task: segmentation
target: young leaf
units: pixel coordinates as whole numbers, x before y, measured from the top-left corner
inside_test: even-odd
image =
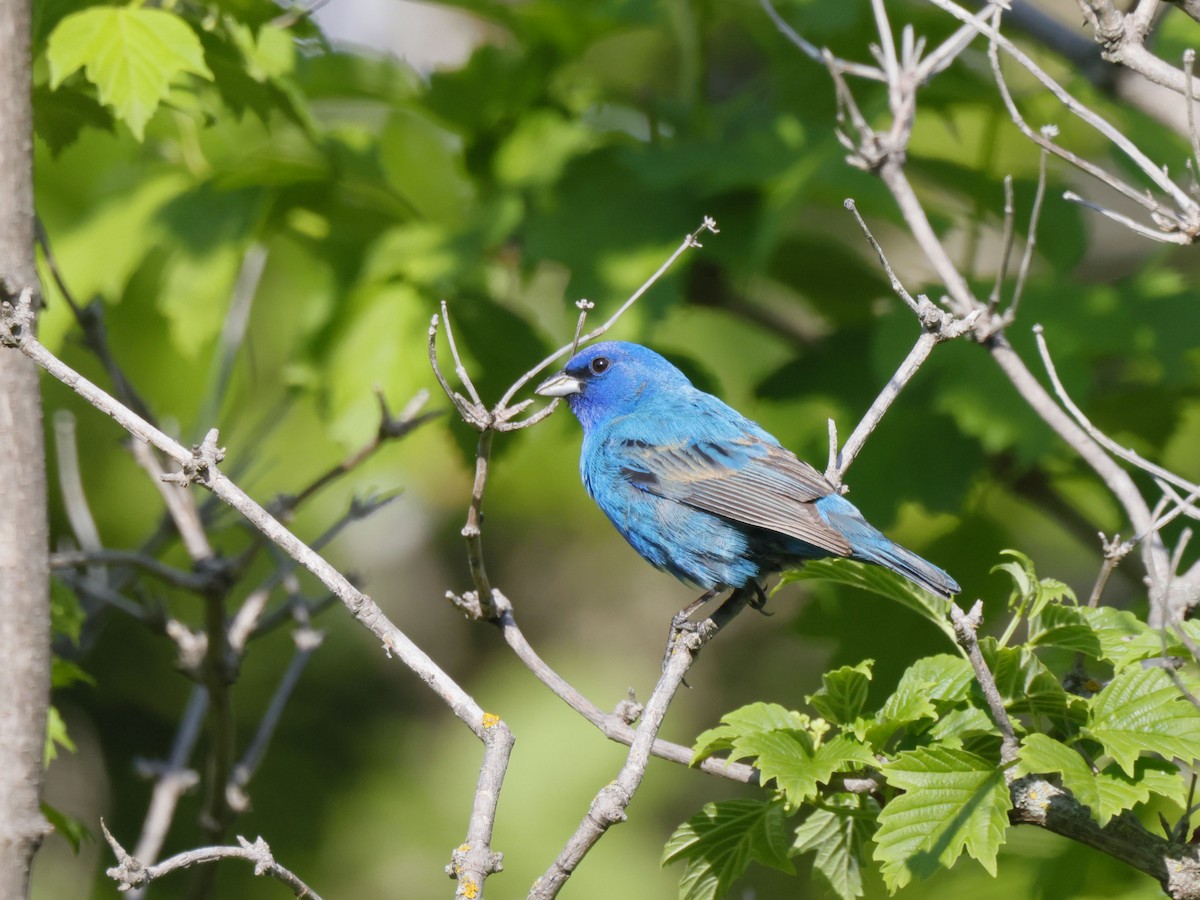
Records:
[[[868,659],[854,666],[844,666],[822,675],[822,688],[804,699],[825,719],[838,725],[847,725],[853,722],[860,714],[867,698],[868,684],[872,677],[873,660]]]
[[[1057,647],[1082,653],[1094,659],[1102,659],[1103,651],[1101,640],[1085,614],[1086,609],[1049,603],[1038,617],[1030,617],[1030,646],[1040,646]]]
[[[1168,759],[1178,757],[1189,763],[1200,758],[1200,712],[1185,697],[1162,668],[1127,668],[1117,674],[1109,684],[1090,701],[1090,714],[1085,733],[1101,743],[1106,751],[1128,776],[1135,775],[1134,763],[1142,751],[1155,752]]]
[[[1186,801],[1186,784],[1177,767],[1168,761],[1154,758],[1139,758],[1135,764],[1135,772],[1133,776],[1126,775],[1115,763],[1108,766],[1096,775],[1100,804],[1092,809],[1098,822],[1103,825],[1113,816],[1138,804],[1146,803],[1152,794],[1167,798],[1182,807]]]
[[[1127,610],[1118,610],[1111,607],[1085,608],[1079,610],[1100,639],[1102,658],[1112,663],[1115,669],[1119,670],[1152,656],[1160,655],[1162,651],[1162,636]]]
[[[1022,775],[1059,773],[1064,787],[1072,793],[1079,803],[1090,808],[1099,822],[1100,794],[1095,776],[1086,760],[1077,752],[1059,741],[1042,734],[1030,734],[1023,739],[1016,770]],[[1105,824],[1106,819],[1099,824]]]
[[[839,900],[852,900],[863,895],[862,866],[866,846],[876,826],[871,819],[855,814],[856,810],[848,806],[845,812],[829,809],[816,809],[796,830],[796,839],[792,849],[792,855],[813,851],[815,855],[813,866],[814,873]]]
[[[717,752],[736,751],[732,758],[740,758],[751,754],[737,750],[740,740],[746,736],[766,732],[793,730],[807,731],[814,734],[823,733],[828,727],[813,728],[813,723],[808,716],[788,709],[778,704],[759,702],[744,706],[721,717],[722,724],[698,735],[693,750],[692,766]]]
[[[761,771],[763,783],[773,780],[786,796],[790,806],[794,808],[817,795],[819,785],[826,784],[834,773],[878,764],[868,747],[850,737],[840,735],[814,748],[814,741],[808,732],[791,729],[758,733],[739,740],[737,748],[738,755],[754,757],[754,766]]]
[[[688,863],[680,884],[679,900],[714,900],[725,895],[753,860],[789,873],[795,872],[788,858],[789,843],[783,802],[777,800],[744,799],[710,803],[676,829],[665,846],[662,861],[664,865],[683,859]]]
[[[58,748],[61,747],[72,753],[76,752],[76,746],[68,735],[66,725],[56,707],[50,706],[48,710],[47,727],[44,748],[44,765],[48,766],[58,756]]]
[[[906,670],[893,693],[874,717],[857,722],[853,731],[878,749],[900,728],[927,719],[936,719],[940,712],[934,702],[956,703],[966,699],[973,680],[973,673],[969,663],[963,657],[941,654],[920,659]]]
[[[874,856],[881,864],[884,881],[893,892],[907,884],[914,875],[925,878],[939,868],[952,866],[964,849],[992,875],[996,874],[996,855],[1005,835],[1012,801],[1002,773],[995,764],[964,750],[944,748],[923,748],[902,754],[882,769],[890,785],[906,791],[886,805],[880,814]]]
[[[1026,712],[1066,719],[1070,713],[1069,698],[1058,679],[1034,653],[1023,647],[998,647],[994,639],[989,637],[980,642],[984,658],[993,674],[1001,696],[1009,709],[1015,713]]]
[[[43,814],[56,832],[64,838],[71,846],[74,853],[78,854],[83,841],[93,839],[92,832],[77,819],[50,805],[43,802],[41,808]]]
[[[50,35],[47,50],[51,88],[57,88],[70,75],[83,67],[87,79],[96,86],[101,104],[112,108],[118,117],[126,122],[137,139],[142,140],[146,123],[169,92],[171,82],[187,72],[211,80],[212,74],[205,62],[200,41],[182,18],[171,12],[137,6],[124,7],[100,6],[77,11],[61,20]]]
[[[784,572],[780,584],[785,584],[797,581],[827,581],[866,590],[894,601],[916,612],[937,626],[953,641],[954,633],[948,619],[950,601],[930,593],[903,578],[880,567],[841,559],[809,561],[802,568]]]

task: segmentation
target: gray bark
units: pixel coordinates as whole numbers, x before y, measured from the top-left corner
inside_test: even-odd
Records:
[[[0,593],[0,900],[23,900],[29,896],[31,862],[48,828],[39,806],[49,689],[48,541],[45,466],[40,395],[36,367],[19,352],[0,348]],[[30,0],[0,1],[0,287],[6,295],[35,284],[30,37]]]

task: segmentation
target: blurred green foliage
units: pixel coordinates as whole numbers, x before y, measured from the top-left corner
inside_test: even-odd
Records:
[[[486,402],[572,334],[577,298],[593,300],[599,322],[708,214],[720,225],[625,317],[612,335],[652,344],[816,464],[825,460],[829,417],[845,437],[916,339],[919,326],[893,296],[842,202],[854,196],[912,291],[938,293],[880,183],[843,162],[829,76],[780,36],[756,2],[593,0],[454,3],[479,44],[461,64],[421,73],[390,53],[330,46],[315,23],[264,0],[209,0],[156,10],[76,0],[36,0],[34,42],[37,207],[65,282],[78,303],[100,302],[117,360],[167,426],[188,441],[219,425],[229,468],[260,501],[299,488],[371,438],[378,424],[377,386],[396,407],[433,382],[425,352],[429,320],[446,299],[464,358]],[[447,896],[442,865],[462,838],[480,753],[472,737],[335,607],[319,623],[331,632],[303,677],[236,830],[266,836],[278,858],[329,897]],[[519,737],[496,831],[506,870],[488,883],[489,896],[523,896],[618,766],[623,753],[550,697],[486,629],[464,622],[441,598],[469,583],[458,529],[466,509],[474,433],[448,416],[382,453],[300,512],[292,527],[312,540],[343,512],[351,494],[403,488],[403,497],[328,551],[443,665]],[[874,523],[949,570],[1000,622],[1009,586],[989,570],[1007,546],[1086,596],[1100,562],[1096,533],[1129,530],[1104,488],[1025,406],[977,345],[940,346],[869,442],[848,476],[854,500]],[[1192,256],[1115,235],[1060,196],[1076,174],[1052,163],[1035,267],[1010,340],[1034,365],[1029,326],[1040,322],[1074,399],[1116,440],[1193,478],[1199,477],[1200,363]],[[491,573],[543,655],[603,707],[654,684],[668,619],[690,593],[644,566],[610,530],[576,483],[577,426],[561,414],[537,429],[497,439],[484,536]],[[951,651],[946,635],[919,614],[848,584],[807,584],[778,593],[770,622],[748,615],[706,652],[668,719],[667,736],[687,744],[729,710],[758,700],[796,710],[827,669],[875,660],[863,702],[878,709],[917,658]],[[188,690],[165,640],[110,610],[88,626],[74,660],[92,677],[55,695],[77,750],[51,765],[51,802],[92,830],[99,814],[128,846],[140,829],[149,787],[132,773],[134,758],[164,756]],[[907,167],[933,221],[985,294],[993,276],[1005,174],[1013,175],[1022,239],[1040,157],[1009,122],[976,50],[922,91]],[[680,871],[657,867],[671,830],[711,800],[741,815],[764,795],[656,762],[624,825],[606,837],[567,886],[566,897],[663,897],[676,890]],[[1053,836],[1016,830],[999,850],[997,882],[968,863],[906,889],[906,896],[1140,897],[1158,893],[1150,880]],[[77,412],[87,493],[107,547],[135,547],[158,527],[159,495],[122,446],[122,433],[58,384],[46,383],[46,405]],[[873,38],[867,4],[797,0],[779,10],[811,39],[858,59]],[[253,646],[234,689],[240,743],[253,731],[291,651],[282,631]],[[38,863],[37,896],[112,896],[105,848],[87,844],[76,862],[51,845]],[[248,249],[267,253],[230,387],[213,401],[226,314]],[[87,376],[109,386],[47,270],[42,339]],[[137,34],[115,22],[169,16],[168,44],[138,47],[167,77],[145,85],[97,64]],[[1182,167],[1187,144],[1127,106],[1113,103],[1058,67],[1073,89],[1172,165]],[[1108,147],[1018,77],[1013,80],[1031,122],[1053,121],[1077,151],[1115,166]],[[757,866],[743,882],[761,896],[819,896],[803,861],[800,880]],[[217,880],[221,898],[273,897],[281,890],[230,864]],[[922,2],[896,2],[893,17],[935,40],[954,24]],[[1109,585],[1107,603],[1142,614],[1146,600],[1132,557]],[[151,584],[137,599],[197,624],[202,614],[194,598]],[[818,851],[862,836],[809,818],[797,842]],[[199,796],[184,798],[166,850],[195,844]],[[852,886],[860,876],[831,850],[817,880]],[[215,540],[226,555],[246,547],[246,533],[227,515]],[[864,85],[864,110],[883,116],[883,88]],[[860,873],[869,897],[884,892],[877,872]],[[1171,11],[1167,36],[1177,42],[1183,16]],[[54,496],[58,540],[71,533]],[[342,0],[330,14],[357,16],[354,0]],[[79,47],[84,20],[98,45]]]

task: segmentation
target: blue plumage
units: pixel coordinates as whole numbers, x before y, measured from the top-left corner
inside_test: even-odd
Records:
[[[773,436],[717,398],[695,388],[679,370],[660,355],[637,344],[605,341],[578,352],[561,372],[539,385],[538,394],[564,397],[585,430],[579,467],[586,489],[622,535],[651,564],[705,590],[744,587],[773,572],[819,558],[846,557],[882,566],[945,598],[960,592],[959,585],[944,571],[890,540],[867,522],[821,473],[781,446]]]

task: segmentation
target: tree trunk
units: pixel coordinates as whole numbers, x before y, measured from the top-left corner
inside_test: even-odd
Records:
[[[50,641],[48,591],[48,541],[45,468],[40,394],[36,367],[17,352],[0,348],[0,585],[0,900],[23,900],[28,897],[32,860],[48,828],[39,806],[49,690]],[[0,0],[0,290],[10,295],[35,284],[30,35],[30,0]]]

